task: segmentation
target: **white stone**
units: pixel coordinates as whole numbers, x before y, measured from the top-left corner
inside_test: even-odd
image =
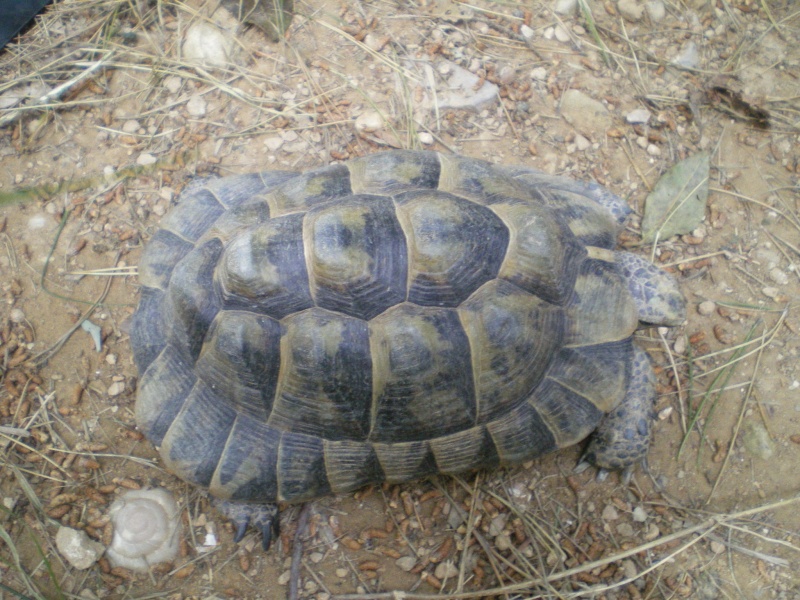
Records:
[[[270,136],[264,140],[264,144],[270,152],[274,152],[278,150],[283,145],[284,141],[282,137],[278,136]]]
[[[555,27],[554,32],[555,38],[560,42],[565,43],[570,41],[570,36],[567,30],[559,24]]]
[[[114,397],[119,395],[125,390],[125,386],[124,382],[113,382],[109,387],[107,392],[109,397]]]
[[[648,0],[645,6],[646,11],[651,21],[656,22],[663,20],[666,15],[666,10],[664,4],[661,0]]]
[[[165,78],[163,82],[164,87],[171,93],[175,94],[179,92],[183,84],[183,80],[179,76],[172,75]]]
[[[530,27],[524,24],[520,28],[520,32],[523,37],[527,40],[532,40],[535,36],[535,31]]]
[[[10,311],[10,320],[14,323],[23,323],[26,319],[25,313],[19,308],[15,308]]]
[[[91,540],[85,532],[61,526],[56,535],[56,547],[65,559],[75,568],[80,570],[84,570],[93,566],[102,555],[105,550],[104,546],[98,542]]]
[[[409,572],[413,569],[417,562],[416,558],[412,556],[404,556],[397,559],[395,563],[400,569],[404,571]]]
[[[421,132],[418,134],[418,138],[421,144],[426,145],[431,145],[435,142],[433,135],[428,132]]]
[[[584,151],[591,147],[591,142],[587,138],[579,134],[575,136],[575,145],[579,151]]]
[[[538,81],[545,81],[548,76],[548,70],[544,67],[537,67],[531,70],[531,78]]]
[[[207,108],[207,104],[204,98],[201,95],[197,94],[191,97],[186,104],[186,108],[189,115],[195,118],[200,118],[206,115]]]
[[[124,122],[121,129],[124,133],[131,134],[138,133],[140,126],[138,121],[134,119],[129,119]]]
[[[769,271],[769,276],[772,281],[780,285],[784,285],[788,284],[789,280],[789,275],[777,267],[773,268]]]
[[[356,132],[360,134],[369,133],[373,133],[379,130],[384,126],[385,122],[381,114],[373,110],[368,110],[356,117],[355,124]]]
[[[615,520],[619,518],[618,512],[614,506],[609,504],[604,509],[602,512],[602,518],[607,521],[611,521]]]
[[[698,305],[697,310],[698,314],[703,316],[707,316],[712,315],[717,305],[713,301],[709,300],[705,300]]]
[[[156,163],[157,159],[154,155],[145,152],[140,154],[136,159],[136,163],[141,166],[148,166]]]
[[[633,520],[637,522],[645,522],[648,517],[647,513],[640,505],[634,508],[632,514]]]
[[[649,144],[647,147],[647,153],[651,155],[652,156],[660,156],[661,154],[661,150],[657,145],[653,144]]]
[[[644,7],[639,0],[619,0],[617,7],[621,15],[628,21],[635,22],[641,20],[644,12]]]
[[[223,66],[228,63],[234,46],[231,33],[225,33],[215,26],[205,21],[197,21],[187,30],[182,49],[183,57],[188,61],[215,66]]]
[[[626,121],[631,124],[644,124],[649,122],[651,115],[649,110],[642,108],[633,110],[626,115]]]
[[[554,10],[557,14],[566,15],[570,15],[576,12],[578,5],[578,0],[556,0]]]
[[[451,561],[445,561],[438,564],[435,569],[434,573],[435,577],[441,581],[446,579],[450,579],[457,576],[459,571],[453,564]]]

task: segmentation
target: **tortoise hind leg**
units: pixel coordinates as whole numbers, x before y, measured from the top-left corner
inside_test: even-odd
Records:
[[[223,515],[232,520],[236,527],[236,531],[233,542],[238,543],[243,539],[248,527],[252,526],[262,532],[262,546],[264,551],[268,550],[273,539],[278,536],[279,530],[278,508],[276,504],[253,504],[221,500],[215,500],[214,505]]]
[[[640,463],[645,464],[650,441],[651,428],[654,416],[654,406],[656,398],[655,377],[649,358],[644,350],[634,346],[634,353],[631,363],[631,374],[626,395],[618,407],[604,417],[592,437],[575,471],[580,472],[593,465],[598,468],[598,480],[604,480],[610,470],[621,470],[623,481],[628,483],[636,465]]]

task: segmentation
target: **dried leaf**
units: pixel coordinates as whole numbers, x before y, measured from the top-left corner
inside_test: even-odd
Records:
[[[677,234],[684,234],[693,231],[701,222],[704,216],[708,193],[709,157],[707,153],[700,153],[690,157],[679,163],[662,176],[646,200],[642,229],[643,242],[649,243],[658,240],[663,240]]]

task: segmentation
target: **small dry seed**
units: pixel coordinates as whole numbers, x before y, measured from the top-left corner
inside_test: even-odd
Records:
[[[195,564],[189,564],[179,569],[174,573],[174,577],[178,579],[184,579],[190,576],[194,572],[195,568]]]
[[[372,560],[364,561],[358,564],[358,569],[361,571],[377,571],[380,567],[380,563]]]
[[[340,540],[343,546],[351,550],[356,551],[362,549],[362,544],[349,536],[343,536]]]

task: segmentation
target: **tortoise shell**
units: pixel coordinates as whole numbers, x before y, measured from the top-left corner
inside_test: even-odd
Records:
[[[371,155],[303,173],[265,172],[209,181],[188,190],[146,246],[139,269],[141,298],[130,336],[140,376],[135,416],[140,427],[159,450],[168,469],[220,498],[248,502],[299,502],[384,481],[401,482],[436,472],[453,473],[521,461],[580,442],[596,429],[604,415],[624,405],[638,360],[631,338],[640,321],[673,324],[682,321],[683,299],[660,270],[612,249],[628,210],[623,201],[596,184],[579,183],[524,168],[499,167],[479,160],[430,152],[397,151]]]

